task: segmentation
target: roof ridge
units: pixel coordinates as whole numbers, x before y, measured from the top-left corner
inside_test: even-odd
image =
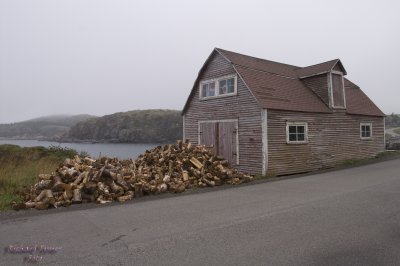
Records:
[[[248,66],[232,63],[233,65],[241,67],[248,69],[252,71],[256,71],[269,74],[274,75],[281,77],[290,79],[294,79],[297,80],[298,78],[288,76],[273,72],[267,71],[261,69],[253,68]]]
[[[295,71],[299,71],[298,70],[310,67],[312,67],[323,64],[334,61],[336,61],[336,63],[341,60],[338,58],[337,58],[335,59],[330,60],[315,64],[303,67],[299,67],[298,69],[295,69]]]
[[[255,59],[269,62],[278,64],[283,65],[290,67],[293,67],[293,70],[297,70],[295,69],[300,67],[297,66],[285,63],[283,63],[266,59],[258,57],[256,57],[240,53],[231,51],[230,50],[226,50],[221,48],[216,47],[214,48],[218,51],[227,52],[239,55],[244,56]]]

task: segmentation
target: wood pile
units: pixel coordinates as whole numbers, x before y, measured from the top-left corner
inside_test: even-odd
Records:
[[[141,155],[135,160],[119,160],[115,158],[102,157],[98,159],[76,156],[72,159],[66,159],[53,174],[39,174],[39,181],[23,194],[25,203],[14,204],[14,209],[22,209],[35,208],[40,210],[88,202],[106,203],[114,201],[124,202],[132,198],[169,192],[176,193],[181,193],[188,189],[199,187],[212,187],[227,184],[239,184],[253,180],[252,176],[244,174],[230,167],[229,163],[222,156],[216,156],[204,146],[196,146],[179,141],[174,145],[159,146]]]

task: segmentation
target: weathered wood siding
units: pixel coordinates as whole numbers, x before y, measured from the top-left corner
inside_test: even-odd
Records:
[[[334,71],[338,71],[342,72],[343,71],[341,67],[340,68],[340,64],[336,64],[333,68]]]
[[[261,173],[262,169],[262,147],[261,110],[252,94],[247,88],[239,76],[237,78],[237,95],[233,96],[203,100],[199,100],[199,86],[195,83],[195,91],[189,101],[187,109],[184,118],[184,122],[185,126],[184,131],[185,138],[194,144],[198,144],[198,130],[199,121],[233,119],[238,119],[239,159],[239,170],[250,173]],[[212,79],[236,73],[232,65],[216,52],[214,53],[201,75],[200,80]]]
[[[320,97],[327,106],[329,106],[329,100],[328,79],[328,75],[326,74],[323,74],[319,75],[303,79],[302,80],[303,83]]]
[[[273,110],[268,109],[268,170],[280,175],[311,171],[323,168],[331,167],[346,160],[371,157],[384,150],[384,123],[382,117],[377,117],[353,115],[346,114],[345,112],[336,112],[331,114],[304,113]],[[286,144],[286,122],[308,122],[308,144]],[[372,140],[360,140],[360,122],[372,123]]]

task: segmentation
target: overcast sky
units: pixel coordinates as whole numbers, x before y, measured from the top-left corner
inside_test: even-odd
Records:
[[[179,1],[175,0],[161,1],[110,1],[96,0],[40,1],[0,0],[0,123],[14,122],[51,114],[85,114],[103,115],[127,110],[157,108],[182,109],[199,70],[214,47],[218,47],[270,60],[301,66],[306,66],[336,58],[341,59],[348,73],[347,77],[361,87],[364,91],[385,113],[400,113],[400,86],[398,81],[400,54],[400,1],[264,1],[235,1],[231,0],[217,1]]]

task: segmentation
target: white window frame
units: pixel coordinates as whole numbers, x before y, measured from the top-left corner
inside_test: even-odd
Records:
[[[339,71],[332,71],[329,73],[330,87],[330,92],[331,102],[332,108],[339,109],[346,109],[346,99],[344,81],[343,73]],[[343,100],[344,106],[335,106],[335,104],[333,94],[333,87],[332,74],[340,75],[342,79],[342,86]]]
[[[226,75],[228,76],[223,76],[218,78],[205,80],[201,81],[199,85],[199,96],[200,100],[205,100],[217,98],[228,97],[232,96],[237,95],[237,75]],[[229,78],[234,78],[234,91],[233,93],[219,94],[219,81],[227,79],[231,79]],[[202,94],[202,85],[205,84],[212,83],[210,82],[215,82],[215,95],[213,96],[203,97]]]
[[[306,122],[287,122],[286,125],[286,140],[287,144],[304,144],[308,143],[308,123]],[[304,137],[304,141],[290,141],[289,138],[289,126],[304,126],[304,132],[305,136]]]
[[[363,140],[368,140],[372,139],[373,130],[372,129],[372,123],[360,123],[360,139]],[[370,136],[368,137],[363,137],[362,134],[362,126],[369,126],[370,128]]]

